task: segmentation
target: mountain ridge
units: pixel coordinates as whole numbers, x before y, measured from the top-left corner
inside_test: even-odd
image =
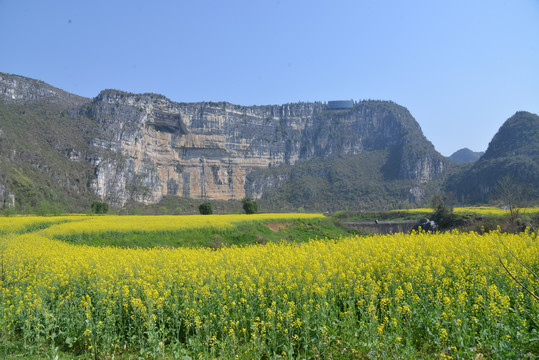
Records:
[[[176,196],[181,188],[183,196],[216,199],[237,199],[247,195],[258,198],[261,191],[245,192],[246,187],[252,188],[252,184],[246,184],[247,174],[257,169],[296,164],[314,157],[326,157],[341,154],[353,154],[390,147],[394,150],[394,177],[426,182],[443,172],[446,161],[423,135],[420,126],[405,108],[392,102],[372,101],[357,102],[352,109],[335,111],[320,103],[300,103],[246,107],[225,103],[177,103],[160,96],[112,91],[106,91],[95,97],[86,113],[108,129],[109,138],[96,139],[100,147],[116,151],[124,157],[123,164],[108,164],[105,172],[101,172],[102,166],[97,164],[98,181],[95,186],[96,192],[104,197],[126,199],[127,185],[152,189],[150,194],[139,191],[131,192],[140,202],[154,202],[164,194]],[[156,159],[160,156],[169,159],[158,163],[144,160],[150,158]],[[171,185],[157,181],[166,176]],[[110,188],[106,184],[127,184]]]
[[[457,163],[472,163],[478,160],[485,152],[475,152],[471,150],[468,148],[464,148],[458,150],[448,157],[451,160]]]
[[[70,93],[39,80],[17,75],[4,73],[0,72],[0,98],[4,103],[25,104],[40,102],[60,104],[68,104],[71,106],[80,106],[91,99]]]
[[[500,181],[504,178],[508,178],[514,185],[525,188],[529,200],[537,200],[539,196],[539,116],[525,111],[519,111],[504,122],[491,141],[484,155],[470,168],[451,179],[452,183],[447,184],[447,188],[455,193],[458,197],[466,199],[471,202],[486,202],[495,200]]]
[[[451,161],[439,154],[424,135],[418,123],[406,108],[391,101],[366,100],[354,102],[352,109],[331,110],[322,102],[251,106],[236,105],[226,102],[208,102],[186,103],[170,101],[165,95],[150,93],[136,94],[114,89],[105,89],[92,99],[70,94],[38,80],[0,73],[0,201],[9,206],[12,198],[22,207],[35,207],[41,202],[63,202],[68,209],[80,209],[93,199],[101,199],[119,208],[133,202],[152,204],[171,196],[209,200],[238,200],[245,196],[263,200],[274,208],[307,205],[312,211],[331,207],[316,201],[328,202],[333,200],[341,206],[371,207],[391,203],[393,207],[409,203],[423,206],[430,196],[446,185],[448,173],[455,167]],[[52,134],[45,138],[32,140],[41,151],[37,152],[8,139],[20,138],[25,126],[35,124],[36,130]],[[67,194],[71,194],[80,204],[71,207]],[[379,193],[381,200],[376,200],[369,192]],[[67,185],[72,190],[62,192]]]

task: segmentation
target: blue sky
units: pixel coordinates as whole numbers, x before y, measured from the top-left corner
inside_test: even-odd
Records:
[[[324,101],[340,99],[372,99],[391,100],[408,108],[436,149],[446,156],[463,147],[482,152],[505,120],[521,109],[539,114],[539,0],[437,1],[332,0],[228,1],[199,0],[195,1],[144,1],[102,0],[84,1],[0,0],[0,71],[39,79],[70,92],[93,98],[103,89],[112,88],[133,92],[152,92],[162,94],[175,101],[225,101],[245,105],[280,104],[299,101]]]

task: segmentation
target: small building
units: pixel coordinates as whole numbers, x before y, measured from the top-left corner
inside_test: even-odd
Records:
[[[351,109],[353,108],[354,104],[353,100],[338,100],[334,101],[328,101],[328,109],[332,110]]]

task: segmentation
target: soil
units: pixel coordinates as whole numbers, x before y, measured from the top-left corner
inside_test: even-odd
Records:
[[[274,232],[281,232],[281,227],[285,227],[290,225],[293,223],[289,222],[272,222],[274,223],[269,223],[263,224],[266,226],[271,230]]]

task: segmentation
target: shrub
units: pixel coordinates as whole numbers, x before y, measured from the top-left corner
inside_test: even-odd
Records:
[[[253,214],[257,212],[258,210],[258,206],[257,202],[249,198],[244,198],[243,200],[242,198],[243,208],[246,214]]]
[[[34,210],[35,210],[35,214],[41,216],[52,215],[56,216],[61,214],[65,212],[65,210],[61,208],[58,204],[54,204],[46,200],[41,200],[36,206]]]
[[[98,214],[105,214],[109,212],[109,206],[107,203],[103,202],[94,201],[91,205],[91,209],[93,213]]]
[[[199,210],[200,214],[205,215],[209,215],[213,214],[213,210],[212,205],[210,202],[205,202],[207,203],[203,203],[199,206]]]
[[[431,205],[434,211],[431,217],[431,220],[435,221],[440,229],[446,229],[455,224],[456,218],[452,208],[447,204],[448,200],[446,196],[436,195],[431,199]]]

